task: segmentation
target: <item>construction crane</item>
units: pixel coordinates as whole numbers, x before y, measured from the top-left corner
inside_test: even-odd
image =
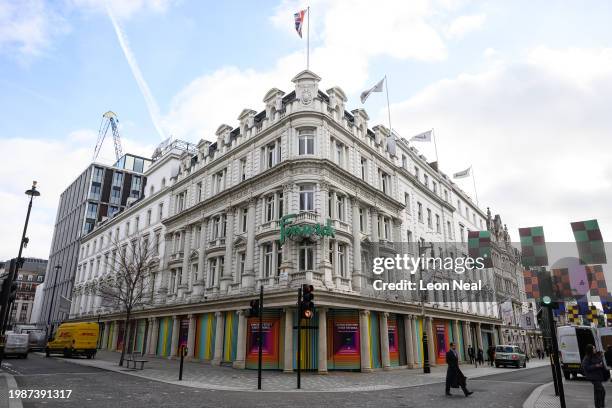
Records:
[[[94,161],[98,155],[107,132],[108,132],[109,127],[112,129],[115,153],[116,155],[116,160],[118,160],[123,156],[120,136],[117,124],[118,124],[118,119],[116,113],[109,111],[103,114],[99,130],[98,139],[95,148],[93,159]]]

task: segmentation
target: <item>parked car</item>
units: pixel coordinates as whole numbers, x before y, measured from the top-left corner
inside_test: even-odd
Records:
[[[514,366],[517,368],[526,367],[526,363],[527,357],[525,353],[521,350],[519,346],[513,345],[499,345],[495,347],[495,367],[506,366]]]
[[[597,351],[603,351],[602,341],[599,334],[596,329],[588,326],[561,326],[557,328],[557,332],[561,361],[561,365],[565,379],[569,380],[571,377],[576,378],[578,374],[582,374],[581,363],[585,355],[585,349],[588,344],[592,344]]]
[[[14,355],[23,358],[27,358],[28,352],[28,334],[7,333],[6,338],[4,349],[4,356]]]
[[[49,340],[45,349],[47,358],[52,354],[61,354],[65,357],[81,355],[91,358],[95,356],[97,349],[97,345],[99,333],[99,327],[97,323],[87,322],[79,323],[62,323],[55,332],[51,340]]]

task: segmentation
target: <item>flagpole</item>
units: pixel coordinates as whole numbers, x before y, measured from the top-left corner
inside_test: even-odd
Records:
[[[470,166],[471,171],[473,180],[474,192],[476,200],[476,203],[479,208],[479,202],[476,187],[474,171],[473,166]]]
[[[387,77],[385,74],[384,79],[385,87],[387,103],[388,113],[388,117],[390,136],[392,136],[391,116],[390,111],[390,107],[389,96],[388,87],[387,83],[388,83]]]
[[[307,10],[308,17],[307,26],[307,70],[309,70],[309,32],[310,14],[310,8],[308,5]]]
[[[437,140],[434,129],[432,128],[431,132],[432,132],[434,144],[435,149],[436,161],[439,170],[439,167],[440,169],[439,163],[437,145]]]

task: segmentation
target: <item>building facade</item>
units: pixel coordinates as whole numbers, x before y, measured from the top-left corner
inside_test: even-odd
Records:
[[[60,310],[60,296],[70,300],[77,266],[81,236],[92,231],[97,222],[101,222],[143,197],[146,179],[143,175],[152,160],[132,155],[126,153],[113,167],[93,162],[70,185],[60,196],[50,251],[48,266],[46,273],[47,283],[44,288],[38,325],[46,325],[50,307],[51,309],[51,324],[56,324],[69,317],[67,312]]]
[[[17,284],[16,298],[11,308],[10,325],[21,324],[29,324],[33,312],[35,296],[38,286],[43,284],[45,277],[45,273],[47,266],[47,260],[35,258],[23,258],[23,264],[19,269],[15,281]],[[7,273],[11,261],[3,262]]]
[[[265,110],[258,112],[245,108],[238,117],[239,126],[220,125],[213,142],[201,140],[195,155],[182,155],[179,170],[171,180],[167,190],[168,214],[162,219],[163,249],[151,273],[153,306],[135,312],[135,342],[125,346],[134,351],[174,358],[181,346],[187,346],[189,358],[244,368],[256,368],[256,322],[244,313],[262,286],[266,294],[264,318],[264,368],[292,371],[296,365],[297,331],[296,291],[303,283],[314,286],[316,311],[311,324],[319,328],[302,332],[302,367],[323,372],[333,369],[366,371],[396,367],[417,367],[423,363],[422,333],[427,332],[430,363],[442,364],[451,340],[457,343],[463,360],[470,344],[485,349],[500,342],[502,325],[494,268],[464,272],[466,282],[482,282],[484,290],[477,292],[433,290],[423,299],[413,291],[376,291],[373,283],[378,279],[393,282],[405,279],[416,283],[417,275],[395,268],[374,275],[372,267],[374,259],[404,254],[467,257],[467,231],[487,229],[487,216],[448,177],[405,141],[380,125],[369,128],[367,113],[362,109],[346,110],[347,97],[339,87],[319,91],[320,78],[311,71],[303,71],[294,78],[295,89],[287,94],[274,87],[264,97]],[[103,325],[102,346],[114,350],[124,347],[125,332],[121,313],[107,309],[99,318]],[[86,250],[105,232],[95,230],[82,240],[79,269],[91,268],[104,253]],[[72,319],[95,320],[97,295],[93,290],[85,308],[72,309]],[[101,275],[86,273],[75,285],[75,296],[95,287]],[[450,282],[453,277],[441,270],[431,270],[427,275],[437,282]]]

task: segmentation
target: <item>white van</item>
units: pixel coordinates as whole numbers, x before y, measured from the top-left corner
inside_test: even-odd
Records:
[[[581,363],[585,353],[585,349],[588,344],[592,344],[597,351],[603,351],[603,347],[597,329],[587,326],[559,326],[557,331],[560,354],[561,365],[565,379],[569,380],[572,375],[574,379],[579,374],[583,374],[581,368]]]

